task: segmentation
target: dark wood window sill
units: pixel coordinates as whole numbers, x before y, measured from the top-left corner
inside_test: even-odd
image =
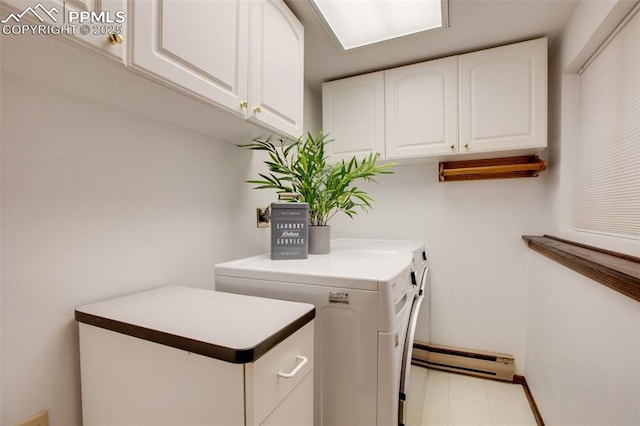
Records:
[[[570,241],[547,235],[539,236],[532,236],[524,235],[523,239],[530,248],[555,261],[621,293],[635,300],[640,302],[640,258],[625,254],[606,250]]]

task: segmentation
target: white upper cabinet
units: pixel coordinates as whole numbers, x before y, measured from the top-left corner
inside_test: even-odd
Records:
[[[132,2],[133,29],[130,62],[131,66],[193,95],[239,114],[244,114],[243,102],[247,100],[248,78],[247,74],[248,48],[248,2],[232,1],[145,0]]]
[[[25,0],[3,0],[4,4],[16,15],[16,20],[7,22],[10,25],[18,25],[22,22],[57,26],[66,31],[60,33],[68,36],[68,38],[99,52],[119,62],[124,62],[127,38],[127,19],[126,0],[42,0],[30,2]],[[22,15],[29,7],[35,12]]]
[[[303,134],[304,52],[304,33],[302,25],[281,0],[264,0],[251,3],[251,31],[252,37],[250,70],[251,88],[248,111],[250,119],[295,138]]]
[[[457,57],[451,57],[392,69],[384,71],[385,89],[386,159],[395,159],[446,154],[456,152],[458,142]]]
[[[133,28],[130,64],[133,68],[206,102],[216,105],[285,136],[298,137],[302,131],[303,103],[303,51],[304,45],[302,25],[281,0],[234,1],[158,0],[132,2]]]
[[[459,56],[460,126],[460,152],[475,152],[542,147],[546,147],[547,113],[547,39],[539,39],[531,41],[494,48]]]
[[[335,140],[328,153],[335,159],[341,159],[364,153],[379,152],[382,159],[393,160],[432,157],[449,157],[453,154],[496,153],[503,155],[533,153],[547,146],[547,41],[545,38],[386,70],[329,82],[323,85],[323,127]],[[486,158],[495,154],[481,154]]]
[[[327,153],[332,160],[349,159],[354,155],[359,158],[372,153],[384,153],[384,75],[382,71],[329,82],[323,84],[322,95],[323,107],[323,127],[332,141],[327,146]]]

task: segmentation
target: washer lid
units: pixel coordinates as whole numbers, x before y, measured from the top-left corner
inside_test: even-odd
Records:
[[[336,244],[332,241],[331,253],[323,255],[309,255],[308,259],[286,260],[271,260],[267,254],[232,261],[216,265],[215,270],[216,278],[222,276],[325,286],[369,290],[378,290],[381,283],[389,282],[408,267],[412,260],[412,252],[392,250],[374,246],[370,248],[348,244]]]

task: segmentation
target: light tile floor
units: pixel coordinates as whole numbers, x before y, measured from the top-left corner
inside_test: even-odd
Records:
[[[536,422],[522,386],[514,384],[444,372],[412,365],[408,402],[408,426],[475,425],[535,426]]]

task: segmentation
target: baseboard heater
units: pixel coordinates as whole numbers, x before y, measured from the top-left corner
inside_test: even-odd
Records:
[[[417,365],[444,370],[512,382],[514,378],[514,359],[512,355],[507,354],[474,350],[434,344],[415,340],[412,353],[412,362]]]

